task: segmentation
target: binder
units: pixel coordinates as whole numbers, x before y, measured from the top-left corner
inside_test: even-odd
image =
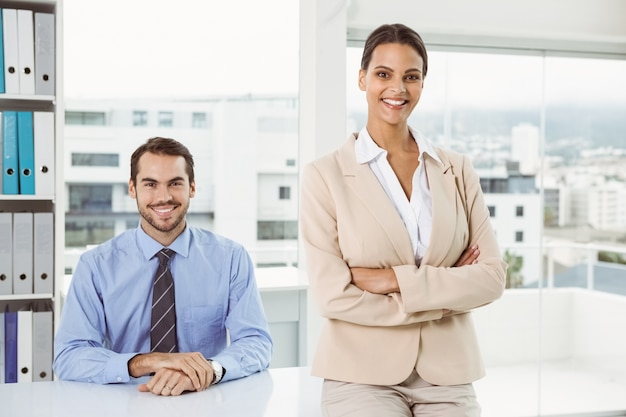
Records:
[[[17,382],[32,382],[32,372],[33,352],[32,345],[33,323],[33,312],[30,310],[19,310],[17,313]]]
[[[9,212],[0,212],[0,295],[8,295],[13,293],[12,283],[13,275],[12,268],[13,262],[12,247],[13,249],[12,234],[13,215]]]
[[[18,213],[13,213],[13,294],[33,294],[33,213],[25,212],[27,213],[20,212]]]
[[[5,335],[4,316],[4,312],[0,312],[0,384],[4,384],[5,374]]]
[[[53,290],[53,248],[54,244],[53,231],[53,214],[50,212],[42,212],[40,213],[34,213],[33,262],[33,284],[34,288],[33,292],[37,294],[47,293],[52,294]]]
[[[53,342],[53,318],[52,311],[34,311],[32,318],[32,382],[43,381],[52,381]]]
[[[19,94],[20,90],[19,81],[18,39],[17,14],[17,10],[5,8],[2,12],[3,39],[4,65],[3,69],[5,86],[5,93],[10,94]]]
[[[8,306],[4,313],[5,337],[5,383],[13,383],[17,382],[17,313],[8,311]]]
[[[34,49],[34,18],[32,10],[18,9],[17,14],[18,42],[19,80],[19,94],[35,94],[35,72]]]
[[[35,34],[34,32],[35,42],[35,93],[39,95],[54,95],[55,89],[55,26],[54,15],[51,13],[40,13],[36,12],[34,15]]]
[[[34,112],[33,117],[34,140],[35,158],[34,164],[35,170],[35,195],[53,196],[55,187],[55,160],[54,137],[54,113],[50,112]]]
[[[2,127],[2,112],[0,112],[0,195],[4,194],[3,193],[3,182],[2,178],[3,174],[3,153],[2,144],[3,140]],[[2,46],[0,42],[0,55],[2,52]],[[0,10],[0,15],[1,13],[1,8]],[[0,23],[1,21],[3,19],[0,19]],[[1,34],[1,29],[0,32]]]
[[[3,170],[2,176],[3,188],[3,194],[19,194],[19,188],[18,155],[17,126],[17,112],[13,111],[4,111],[2,114],[2,135],[3,139],[2,146],[2,156],[3,160],[2,164]]]
[[[19,180],[19,194],[26,194],[31,195],[35,194],[34,151],[33,112],[25,111],[17,111],[17,118],[18,156]]]
[[[3,45],[4,41],[2,20],[1,16],[2,10],[0,7],[0,93],[5,93],[4,70],[4,49]],[[0,372],[0,378],[4,378],[4,372]],[[0,189],[0,195],[1,193],[1,187]],[[0,357],[1,358],[3,361],[3,357]]]

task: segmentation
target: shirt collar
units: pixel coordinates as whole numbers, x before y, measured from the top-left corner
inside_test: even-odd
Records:
[[[137,240],[139,248],[143,253],[146,259],[150,259],[164,247],[162,245],[147,234],[140,225],[137,228]],[[191,232],[189,226],[187,225],[181,234],[167,247],[184,257],[188,257],[191,240]]]
[[[362,164],[371,162],[380,156],[386,154],[386,151],[378,146],[371,137],[365,126],[360,132],[356,141],[355,148],[357,163]],[[423,155],[428,154],[433,159],[443,166],[443,163],[436,152],[434,147],[431,142],[427,139],[418,131],[410,127],[409,128],[412,136],[416,142],[420,151],[420,160],[423,160]]]

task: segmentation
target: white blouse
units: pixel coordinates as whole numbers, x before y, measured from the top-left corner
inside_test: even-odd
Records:
[[[355,147],[357,162],[361,164],[368,163],[377,178],[399,213],[405,225],[410,237],[415,257],[416,265],[419,265],[429,244],[432,227],[432,202],[427,175],[424,165],[424,154],[427,153],[434,159],[443,165],[431,143],[416,130],[409,128],[411,133],[417,144],[420,152],[418,159],[419,164],[413,175],[411,196],[408,200],[397,177],[387,159],[387,151],[377,145],[364,127],[359,134]]]

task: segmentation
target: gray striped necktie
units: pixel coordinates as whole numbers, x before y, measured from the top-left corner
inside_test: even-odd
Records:
[[[163,248],[157,255],[159,259],[159,265],[154,279],[153,288],[152,312],[150,338],[151,338],[151,352],[178,352],[176,329],[176,322],[175,299],[174,285],[171,272],[168,265],[170,258],[174,256],[175,252],[167,248]]]

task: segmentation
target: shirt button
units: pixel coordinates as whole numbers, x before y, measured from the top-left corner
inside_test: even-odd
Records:
[[[117,379],[118,382],[121,382],[122,380],[122,378],[118,376]]]

